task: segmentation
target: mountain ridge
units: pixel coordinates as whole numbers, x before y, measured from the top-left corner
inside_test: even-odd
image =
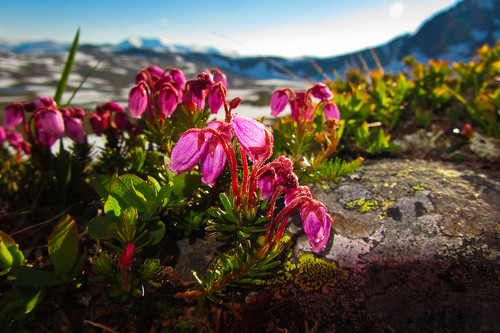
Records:
[[[494,45],[500,38],[500,0],[463,0],[452,7],[436,14],[424,22],[415,33],[398,36],[382,45],[346,54],[329,57],[305,57],[292,59],[283,57],[239,56],[232,54],[225,54],[212,47],[188,46],[168,43],[160,38],[132,37],[115,44],[105,44],[101,45],[83,44],[79,50],[100,50],[106,52],[139,56],[178,56],[189,62],[207,64],[235,74],[247,76],[256,79],[272,79],[277,78],[321,80],[330,73],[342,73],[351,68],[360,68],[364,70],[371,70],[381,66],[388,72],[394,72],[403,69],[402,59],[411,54],[418,62],[427,62],[430,58],[452,61],[469,61],[476,53],[476,49],[485,44]],[[0,51],[19,53],[55,53],[67,51],[71,45],[49,41],[39,41],[30,43],[12,44],[0,43]]]

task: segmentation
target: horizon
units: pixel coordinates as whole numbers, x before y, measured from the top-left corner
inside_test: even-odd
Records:
[[[114,0],[101,3],[96,0],[70,3],[60,0],[45,2],[27,0],[6,4],[0,15],[0,39],[13,43],[49,40],[69,44],[80,26],[80,44],[109,44],[116,45],[131,38],[159,39],[170,45],[206,48],[212,47],[223,53],[231,53],[243,56],[274,56],[287,58],[336,56],[378,46],[405,34],[415,33],[423,23],[440,12],[456,5],[460,0],[380,0],[376,1],[362,0],[353,0],[349,4],[338,1],[314,0],[308,2],[308,10],[297,6],[298,1],[278,0],[268,4],[266,0],[255,0],[251,3],[228,4],[224,1],[208,4],[199,0],[185,1],[181,3],[152,0],[138,11],[137,5],[129,6],[132,2]],[[125,21],[132,22],[125,28],[119,24]],[[58,20],[46,20],[52,15],[58,16]],[[138,12],[143,20],[136,18]],[[17,27],[12,31],[11,26]]]

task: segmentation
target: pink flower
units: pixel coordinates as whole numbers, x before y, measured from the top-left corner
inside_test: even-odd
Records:
[[[20,124],[23,118],[23,108],[21,104],[19,103],[10,103],[6,108],[4,111],[5,127],[8,130],[12,130],[19,124]]]
[[[184,90],[186,82],[186,79],[184,74],[181,70],[176,68],[172,68],[171,70],[170,68],[170,74],[172,78],[175,88],[179,91],[180,91]]]
[[[135,86],[130,90],[128,103],[129,109],[130,114],[132,118],[140,118],[142,114],[146,111],[148,104],[148,97],[147,88],[144,82],[142,81]]]
[[[45,132],[49,135],[57,139],[61,137],[64,133],[64,121],[62,115],[58,110],[45,108],[46,109],[39,109],[40,111],[39,116],[40,126],[43,130]]]
[[[211,114],[217,114],[218,111],[221,107],[223,103],[226,93],[225,94],[225,89],[221,82],[212,87],[212,89],[210,93],[208,101],[210,110],[211,110]]]
[[[78,143],[82,143],[84,140],[84,134],[83,123],[81,119],[73,117],[69,117],[65,118],[65,124],[66,134],[74,141]]]
[[[0,145],[6,140],[7,136],[5,129],[1,126],[0,127]]]
[[[288,96],[284,89],[279,89],[275,91],[274,92],[271,99],[271,114],[274,116],[278,116],[285,108],[289,101]]]
[[[301,216],[302,218],[304,231],[308,238],[314,252],[319,252],[323,250],[329,238],[332,221],[331,217],[327,213],[325,208],[318,202],[314,200],[314,204],[305,204],[305,207],[301,211]]]
[[[97,136],[101,136],[103,133],[105,128],[102,120],[100,116],[97,115],[92,113],[91,115],[90,113],[90,118],[89,122],[94,132]]]
[[[225,74],[219,70],[214,68],[212,71],[213,75],[213,80],[215,84],[221,82],[226,89],[227,87],[227,79]]]
[[[173,86],[168,83],[160,92],[158,96],[159,100],[160,109],[162,113],[165,117],[170,118],[171,114],[175,111],[178,103],[178,98],[177,93]]]
[[[210,143],[201,158],[201,167],[203,175],[201,181],[206,184],[214,185],[217,178],[223,170],[226,164],[227,159],[226,154],[224,150],[223,143],[219,140],[214,143]]]
[[[337,121],[340,120],[340,113],[338,108],[336,104],[330,101],[325,104],[324,109],[325,118],[328,119],[336,119]]]
[[[38,140],[43,144],[47,146],[52,146],[57,140],[59,138],[46,132],[42,129],[41,128],[38,132]]]
[[[329,87],[323,83],[316,83],[310,90],[312,95],[317,98],[323,101],[331,100],[333,98],[333,94]]]
[[[53,99],[54,98],[43,96],[42,96],[34,102],[35,108],[40,108],[44,107],[51,108],[57,108],[57,105]]]
[[[273,185],[273,178],[270,172],[261,176],[258,181],[258,186],[261,190],[261,199],[264,200],[268,199],[273,195],[275,188]]]
[[[313,106],[311,100],[310,95],[303,92],[298,92],[295,99],[291,103],[291,110],[292,118],[297,122],[307,120],[312,116]]]
[[[171,162],[167,167],[173,172],[177,174],[187,170],[194,166],[204,154],[207,147],[207,142],[204,135],[200,129],[191,129],[182,134],[172,151],[170,156]]]
[[[263,124],[251,118],[241,117],[237,114],[234,114],[230,122],[233,126],[234,132],[238,141],[248,154],[250,158],[254,159],[256,155],[262,154],[271,150],[272,150],[272,146],[273,138],[271,130]]]
[[[126,113],[122,112],[118,112],[120,113],[116,113],[114,117],[114,121],[116,128],[119,132],[123,132],[127,127],[129,123],[128,117]]]

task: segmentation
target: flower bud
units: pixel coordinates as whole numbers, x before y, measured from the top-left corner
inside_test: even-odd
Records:
[[[131,89],[129,93],[129,99],[128,101],[129,111],[132,118],[140,118],[142,114],[146,111],[148,104],[148,96],[147,89],[145,84],[142,80],[141,82]]]
[[[274,116],[278,116],[285,108],[289,101],[287,93],[283,89],[279,89],[275,91],[274,91],[272,95],[271,102],[270,107],[271,105],[271,114]]]
[[[130,268],[132,266],[135,254],[135,247],[134,243],[128,243],[121,255],[118,262],[118,265],[122,270]]]
[[[64,130],[64,122],[63,118],[61,114],[58,110],[45,108],[45,109],[40,110],[39,116],[40,126],[43,130],[45,132],[49,135],[57,139],[63,136]]]
[[[114,117],[114,121],[116,128],[118,132],[123,132],[127,127],[129,123],[128,117],[126,113],[122,112],[118,113],[116,113]]]
[[[23,109],[22,104],[18,103],[10,103],[6,108],[4,111],[5,128],[8,130],[12,130],[19,124],[20,124],[23,118]]]
[[[177,106],[178,102],[177,93],[173,86],[169,84],[168,84],[161,90],[158,96],[159,100],[160,109],[162,113],[165,117],[170,118],[171,115],[175,110]]]
[[[338,108],[336,104],[330,101],[325,104],[324,109],[325,118],[328,119],[336,119],[338,122],[340,119],[340,113]]]
[[[227,87],[227,79],[225,74],[219,70],[214,68],[212,71],[213,75],[213,80],[215,84],[221,82],[226,89]]]
[[[6,140],[7,136],[5,129],[1,126],[0,127],[0,145]]]
[[[184,74],[181,70],[176,68],[172,68],[171,70],[170,68],[170,74],[173,80],[174,85],[177,90],[180,91],[184,90],[186,82],[186,79]]]
[[[322,83],[316,83],[310,90],[312,95],[317,98],[323,101],[331,100],[333,98],[333,94],[329,87],[326,84]]]
[[[315,201],[311,204],[306,204],[304,208],[301,211],[301,216],[302,218],[304,231],[308,238],[314,252],[319,252],[324,249],[325,246],[329,239],[332,222],[331,217],[327,214],[326,210],[323,206],[319,206],[319,202]]]
[[[40,108],[44,107],[51,108],[57,108],[57,105],[53,98],[44,96],[42,96],[33,103],[35,107],[36,108]]]
[[[212,89],[210,93],[208,101],[210,110],[211,110],[211,114],[217,114],[218,111],[221,107],[223,103],[226,93],[225,94],[225,89],[221,82],[212,87]]]
[[[65,124],[66,134],[74,141],[78,143],[82,143],[84,140],[84,134],[83,123],[81,119],[73,117],[69,117],[65,118]]]
[[[105,128],[102,119],[98,115],[94,114],[90,114],[90,118],[89,122],[94,132],[97,136],[101,136],[103,133]]]
[[[236,97],[232,99],[229,104],[230,109],[233,110],[237,108],[241,102],[243,100],[239,97]]]

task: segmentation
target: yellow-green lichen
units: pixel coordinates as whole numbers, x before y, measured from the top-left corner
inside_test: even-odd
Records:
[[[377,201],[373,199],[367,199],[363,197],[362,198],[355,200],[349,202],[345,204],[345,209],[357,210],[360,212],[366,212],[378,209],[379,205]]]
[[[418,185],[414,185],[411,187],[415,190],[424,190],[426,189],[422,186]]]
[[[312,254],[303,254],[296,263],[289,261],[285,263],[284,267],[271,279],[266,282],[267,287],[272,291],[277,298],[283,298],[293,290],[299,290],[306,293],[313,292],[324,292],[325,288],[329,288],[335,286],[339,280],[343,280],[347,278],[348,272],[339,268],[333,263],[316,257]]]

